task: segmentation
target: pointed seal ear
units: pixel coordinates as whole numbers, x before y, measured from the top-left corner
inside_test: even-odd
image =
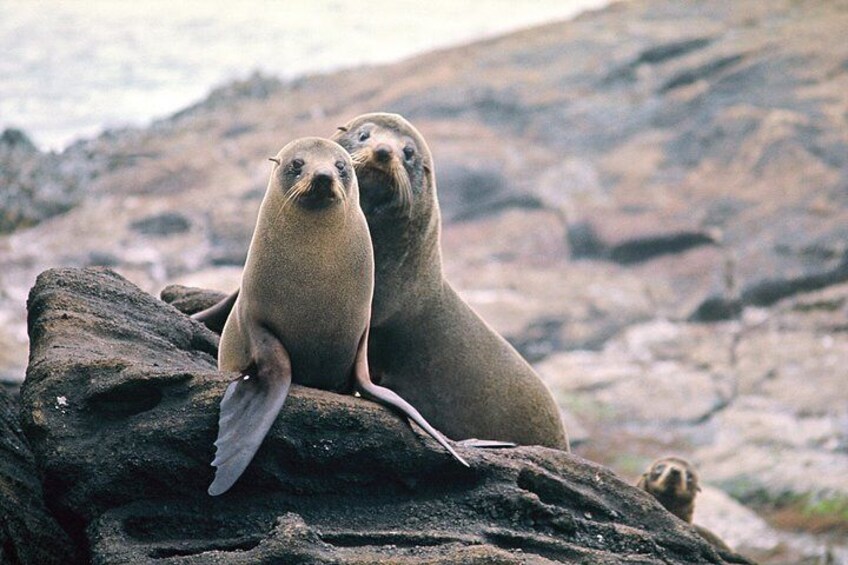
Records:
[[[349,129],[345,126],[337,126],[337,128],[336,129],[342,132],[347,132],[348,130]]]
[[[279,165],[281,164],[281,160],[275,157],[270,157],[269,160]]]

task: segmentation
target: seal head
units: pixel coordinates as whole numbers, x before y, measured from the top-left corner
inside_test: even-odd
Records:
[[[334,142],[318,138],[304,138],[288,144],[272,160],[275,164],[260,208],[239,291],[235,296],[220,339],[218,369],[237,372],[240,376],[228,386],[221,403],[216,455],[212,464],[217,470],[208,494],[217,495],[227,491],[243,473],[281,410],[292,382],[338,392],[357,391],[365,398],[382,403],[412,419],[467,467],[466,463],[420,413],[396,393],[370,381],[367,350],[374,279],[373,253],[366,220],[359,206],[358,185],[348,153]]]
[[[653,495],[665,508],[686,522],[691,523],[694,510],[694,500],[700,490],[698,473],[688,461],[677,457],[666,457],[654,461],[651,465],[642,475],[637,483],[638,487]]]
[[[418,130],[400,115],[388,113],[370,113],[356,117],[336,132],[333,138],[350,153],[360,186],[361,202],[374,243],[376,279],[372,325],[380,325],[401,314],[416,301],[413,293],[434,292],[441,286],[443,278],[440,244],[441,225],[432,155],[429,146]],[[416,278],[415,284],[403,284],[410,278]]]
[[[421,133],[398,113],[368,113],[357,117],[338,129],[333,138],[351,154],[360,186],[362,207],[368,222],[375,251],[375,291],[371,321],[370,360],[374,379],[408,399],[440,429],[455,439],[482,438],[476,442],[481,446],[491,439],[500,446],[510,442],[528,445],[541,445],[568,450],[568,442],[558,409],[547,387],[517,352],[467,305],[444,277],[440,243],[441,223],[432,153]]]

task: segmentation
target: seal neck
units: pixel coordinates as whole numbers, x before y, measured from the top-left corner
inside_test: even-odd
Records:
[[[415,212],[406,220],[390,220],[367,218],[373,241],[375,261],[375,291],[372,309],[372,324],[376,326],[387,323],[394,323],[411,314],[410,308],[425,303],[429,297],[440,293],[443,285],[443,272],[440,242],[440,218],[437,205]]]

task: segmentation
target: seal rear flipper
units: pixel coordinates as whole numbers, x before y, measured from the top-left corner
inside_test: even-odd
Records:
[[[190,317],[202,323],[209,329],[219,334],[223,332],[223,328],[239,294],[239,289],[238,289],[213,306],[195,313]]]
[[[288,354],[280,343],[269,336],[261,342],[257,358],[255,376],[248,374],[229,384],[221,402],[220,409],[218,438],[215,443],[217,450],[212,466],[216,467],[215,477],[208,490],[209,495],[216,496],[227,491],[242,474],[254,456],[283,406],[291,384],[291,367]]]
[[[468,438],[468,439],[457,441],[458,444],[467,447],[487,449],[508,448],[516,447],[519,445],[513,442],[496,440],[483,440],[475,438]]]
[[[396,409],[415,422],[446,449],[454,458],[466,467],[471,467],[450,445],[445,437],[437,430],[411,405],[391,389],[375,384],[371,381],[367,360],[367,349],[368,329],[366,329],[358,348],[354,369],[354,383],[355,389],[363,397]]]

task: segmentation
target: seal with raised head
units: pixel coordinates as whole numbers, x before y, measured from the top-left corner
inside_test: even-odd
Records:
[[[360,186],[360,203],[368,221],[375,252],[375,288],[368,356],[376,380],[411,401],[438,429],[455,440],[478,438],[569,450],[561,415],[551,393],[527,362],[468,306],[444,277],[440,244],[441,222],[432,154],[425,140],[415,127],[398,114],[374,113],[358,116],[337,131],[333,138],[351,154]]]
[[[640,477],[636,485],[653,496],[670,512],[685,521],[691,523],[694,510],[694,501],[700,489],[698,472],[687,460],[671,456],[655,460]]]
[[[570,450],[567,437],[556,403],[547,387],[524,359],[467,305],[444,277],[440,245],[441,222],[432,156],[425,140],[413,125],[398,114],[372,113],[359,116],[338,130],[333,138],[351,154],[360,186],[360,204],[368,221],[375,254],[375,286],[369,343],[369,361],[375,380],[406,398],[442,432],[456,441],[477,438]],[[192,316],[214,330],[238,295],[238,290],[218,304]],[[499,446],[499,442],[472,442],[472,446]]]
[[[690,462],[678,457],[669,456],[654,461],[640,477],[636,486],[647,492],[657,499],[663,507],[682,520],[693,525],[694,529],[707,541],[719,549],[728,552],[733,552],[726,543],[708,529],[693,523],[694,504],[697,493],[701,491],[699,474]]]
[[[366,221],[359,206],[357,181],[348,152],[334,142],[318,138],[305,138],[288,143],[272,160],[275,164],[259,213],[240,287],[226,321],[220,341],[218,363],[220,370],[239,372],[241,376],[229,385],[221,402],[214,479],[208,493],[217,496],[230,488],[248,465],[280,411],[292,382],[336,392],[358,391],[362,396],[395,408],[420,425],[465,465],[440,433],[396,393],[371,381],[367,360],[368,334],[374,278],[373,252]]]

